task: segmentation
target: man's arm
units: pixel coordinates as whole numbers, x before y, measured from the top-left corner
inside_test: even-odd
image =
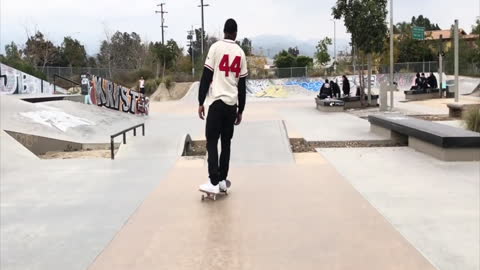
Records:
[[[242,114],[244,110],[246,101],[246,77],[243,77],[239,79],[239,80],[237,88],[238,88],[238,114]]]
[[[213,74],[214,74],[212,70],[206,67],[205,67],[203,72],[202,77],[200,82],[198,99],[200,107],[201,105],[202,107],[204,103],[213,78]]]

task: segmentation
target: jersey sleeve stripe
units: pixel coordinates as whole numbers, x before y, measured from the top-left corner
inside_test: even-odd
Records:
[[[204,66],[212,71],[215,71],[213,70],[215,69],[210,66],[206,64]]]
[[[248,72],[242,75],[240,75],[241,78],[246,77],[248,76]]]

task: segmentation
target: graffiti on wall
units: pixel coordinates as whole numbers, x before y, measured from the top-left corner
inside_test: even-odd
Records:
[[[320,91],[321,87],[323,86],[324,82],[323,80],[315,79],[302,79],[300,80],[290,80],[285,83],[285,85],[296,85],[304,88],[307,90],[311,91],[316,92]]]
[[[143,99],[138,91],[123,86],[97,76],[92,76],[90,94],[91,103],[103,107],[111,109],[134,114],[138,113],[137,108],[142,107],[148,113],[148,108],[149,106],[147,98]],[[138,106],[141,101],[142,106]]]
[[[0,63],[0,94],[54,94],[54,85],[48,82],[30,75],[8,66]]]

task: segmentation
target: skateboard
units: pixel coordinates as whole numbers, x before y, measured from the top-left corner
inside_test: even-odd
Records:
[[[220,191],[219,193],[215,193],[202,190],[199,189],[200,192],[205,193],[201,195],[201,200],[203,201],[209,199],[215,201],[218,195],[222,196],[224,195],[228,195],[228,193],[227,191],[225,192]],[[227,180],[226,181],[227,188],[230,188],[231,184],[231,181]]]

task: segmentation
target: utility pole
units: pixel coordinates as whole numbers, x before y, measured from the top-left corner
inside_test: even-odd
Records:
[[[201,1],[201,3],[198,7],[202,8],[201,9],[201,22],[202,26],[201,31],[201,53],[203,59],[204,51],[204,17],[204,7],[208,7],[210,5],[208,4],[204,4],[203,0],[199,0]]]
[[[163,10],[163,5],[164,7],[165,3],[162,3],[157,5],[158,6],[160,6],[161,10],[159,11],[155,11],[155,13],[160,13],[161,15],[161,21],[162,37],[162,45],[166,44],[164,42],[164,29],[169,27],[167,26],[165,26],[164,23],[165,22],[164,15],[165,13],[169,13]]]
[[[443,58],[444,54],[443,49],[443,35],[440,35],[439,54],[439,86],[440,92],[439,90],[440,98],[444,97],[443,96]]]
[[[395,90],[394,81],[394,40],[393,13],[393,0],[390,0],[390,92],[391,90],[390,97],[390,110],[393,110],[394,106],[394,88]]]
[[[192,57],[192,77],[196,76],[195,75],[195,69],[194,52],[194,42],[193,40],[195,33],[193,25],[192,24],[192,29],[189,31],[187,31],[188,35],[187,38],[190,42],[190,45]]]

